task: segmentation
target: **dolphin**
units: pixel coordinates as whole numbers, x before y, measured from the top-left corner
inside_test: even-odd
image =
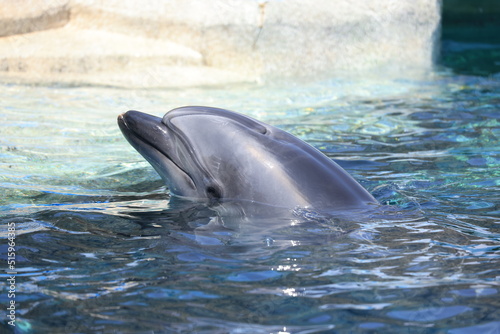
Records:
[[[236,201],[289,209],[302,208],[332,211],[341,210],[362,209],[378,204],[376,199],[337,164],[317,149],[287,132],[239,113],[217,108],[198,106],[188,106],[174,109],[168,112],[161,118],[137,111],[131,110],[118,116],[118,124],[126,139],[154,168],[165,182],[172,195],[210,202]]]

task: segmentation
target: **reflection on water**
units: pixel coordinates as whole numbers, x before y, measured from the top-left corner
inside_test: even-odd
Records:
[[[109,88],[3,86],[1,91],[0,184],[1,236],[6,239],[8,222],[16,223],[17,295],[17,331],[41,333],[98,332],[152,332],[309,333],[330,331],[367,332],[448,332],[453,333],[494,332],[500,329],[500,229],[499,190],[500,84],[496,78],[437,76],[423,82],[329,82],[288,87],[246,87],[174,91],[144,90],[132,91]],[[171,198],[156,173],[124,140],[116,124],[116,115],[131,108],[159,115],[175,107],[188,104],[217,106],[239,111],[271,123],[306,140],[337,161],[384,204],[384,208],[370,213],[326,216],[302,210],[256,219],[224,215],[220,210]],[[4,329],[9,330],[5,309],[0,309]],[[2,242],[2,260],[6,264],[7,246]],[[0,296],[2,306],[10,301],[4,292]],[[3,272],[0,284],[6,286],[7,274]]]

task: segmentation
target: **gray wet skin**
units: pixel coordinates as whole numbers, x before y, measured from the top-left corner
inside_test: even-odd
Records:
[[[222,201],[227,200],[260,203],[276,207],[289,208],[301,207],[328,210],[341,210],[366,207],[378,203],[372,196],[342,168],[322,153],[303,141],[284,131],[241,114],[221,109],[205,107],[182,107],[170,111],[162,118],[131,110],[118,117],[118,124],[125,137],[134,148],[149,161],[166,183],[170,191],[174,195],[200,200]]]

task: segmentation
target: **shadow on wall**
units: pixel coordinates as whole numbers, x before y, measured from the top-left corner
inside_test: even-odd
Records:
[[[442,30],[442,49],[441,64],[452,69],[457,73],[477,75],[491,75],[500,73],[500,1],[496,0],[443,0],[443,7]]]

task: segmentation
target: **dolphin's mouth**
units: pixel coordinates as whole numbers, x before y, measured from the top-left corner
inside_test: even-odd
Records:
[[[195,182],[191,176],[179,163],[173,156],[171,132],[162,122],[161,118],[133,110],[131,110],[118,116],[118,125],[125,137],[129,142],[139,153],[145,157],[163,178],[169,181],[182,180],[192,189],[196,189]],[[164,175],[167,169],[169,175]],[[178,176],[179,172],[182,176]]]

